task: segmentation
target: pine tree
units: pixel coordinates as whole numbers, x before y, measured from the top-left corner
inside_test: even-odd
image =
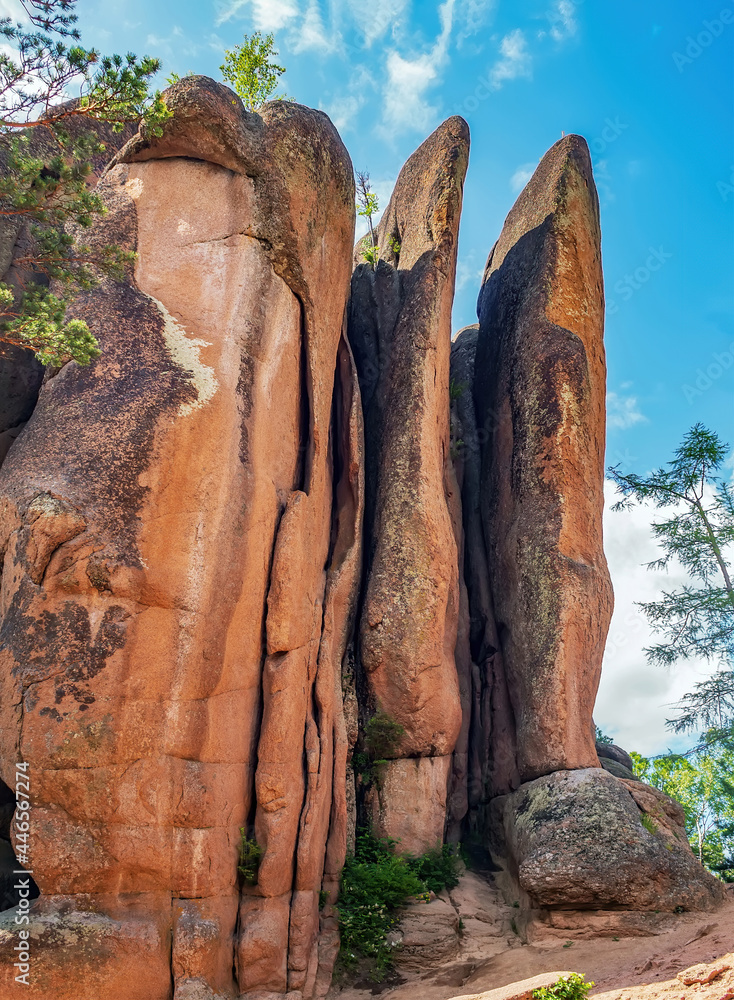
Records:
[[[95,50],[81,47],[74,0],[20,0],[27,16],[23,23],[0,17],[0,31],[5,51],[0,54],[0,215],[3,235],[13,240],[27,226],[23,249],[14,260],[14,282],[0,282],[0,341],[33,349],[44,364],[59,365],[70,359],[86,364],[99,354],[97,343],[84,321],[66,319],[66,307],[76,292],[95,286],[101,274],[121,279],[124,267],[134,255],[114,245],[91,248],[80,237],[105,210],[100,199],[87,185],[94,156],[105,149],[93,128],[84,127],[91,120],[107,124],[117,133],[130,123],[141,124],[154,136],[170,116],[160,92],[150,93],[150,80],[161,67],[157,59],[132,55],[103,57]]]
[[[634,503],[653,502],[658,509],[669,512],[665,519],[652,523],[653,532],[663,548],[663,557],[648,564],[650,569],[666,569],[675,557],[697,583],[663,593],[661,600],[639,604],[653,628],[664,640],[644,650],[650,662],[668,666],[681,658],[702,657],[718,666],[712,677],[700,683],[678,705],[680,715],[667,723],[676,733],[696,728],[728,730],[734,721],[734,586],[726,549],[734,543],[734,489],[719,473],[727,457],[729,446],[698,422],[687,434],[671,462],[646,477],[621,473],[616,466],[609,471],[623,497],[612,509],[626,509]]]

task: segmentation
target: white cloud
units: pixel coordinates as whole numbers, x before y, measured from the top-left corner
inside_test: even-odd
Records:
[[[217,5],[218,14],[216,20],[217,27],[243,12],[246,8],[251,7],[253,21],[256,29],[263,31],[276,31],[284,27],[298,15],[299,9],[297,0],[221,0]]]
[[[551,37],[555,40],[561,42],[577,33],[578,26],[575,15],[576,4],[570,0],[558,0],[549,16],[552,26],[550,30]]]
[[[626,429],[638,423],[647,421],[647,417],[638,409],[638,402],[635,396],[624,396],[610,391],[607,395],[607,423],[609,427],[619,429]]]
[[[460,0],[456,12],[456,19],[459,25],[459,32],[457,38],[457,45],[461,46],[462,42],[469,37],[478,33],[489,21],[497,6],[497,0]]]
[[[505,81],[523,77],[532,78],[532,57],[527,48],[527,43],[524,33],[521,29],[516,29],[503,37],[500,47],[501,57],[490,70],[490,79],[493,90],[499,89]]]
[[[510,180],[510,186],[512,191],[516,193],[520,191],[528,183],[536,169],[538,163],[527,163],[519,166],[513,174]]]
[[[384,36],[390,28],[394,38],[399,34],[402,16],[409,7],[410,0],[374,0],[370,3],[366,3],[362,0],[349,0],[350,9],[355,22],[364,35],[365,46],[369,48],[375,41]]]
[[[465,257],[460,257],[457,263],[455,292],[459,293],[467,284],[474,284],[478,293],[484,273],[484,265],[478,268],[473,252]]]
[[[594,714],[597,725],[623,747],[647,755],[665,752],[668,747],[679,748],[689,744],[690,740],[676,736],[666,729],[665,720],[675,715],[674,704],[699,681],[712,674],[712,665],[701,659],[681,661],[669,669],[648,663],[643,650],[660,638],[653,635],[643,613],[634,603],[658,600],[664,590],[673,590],[691,581],[680,565],[672,565],[668,573],[648,570],[645,564],[660,557],[662,551],[653,537],[650,525],[658,512],[639,505],[628,511],[612,512],[610,506],[619,498],[613,483],[608,480],[605,484],[606,500],[604,518],[605,548],[615,593],[615,607],[606,648],[601,681]]]
[[[290,41],[290,49],[296,54],[311,50],[318,52],[322,55],[329,55],[339,50],[342,44],[341,37],[338,31],[334,26],[328,34],[325,29],[318,0],[311,0],[302,22],[294,27]]]
[[[0,17],[10,18],[15,22],[25,23],[29,21],[28,13],[18,0],[0,0]]]
[[[334,98],[330,103],[322,108],[329,116],[337,130],[341,133],[352,129],[357,115],[366,102],[365,96],[352,94]]]
[[[449,42],[453,23],[453,11],[456,0],[446,0],[439,8],[441,31],[430,51],[414,58],[404,58],[396,49],[387,54],[387,78],[384,90],[384,123],[382,131],[390,135],[396,130],[407,128],[425,131],[438,111],[426,101],[425,93],[439,78],[439,74],[447,62]]]
[[[348,93],[337,94],[331,97],[329,101],[322,105],[322,109],[329,115],[337,129],[341,132],[350,130],[354,127],[356,118],[361,108],[367,104],[370,91],[377,90],[377,84],[366,65],[358,64],[353,71],[348,84]]]

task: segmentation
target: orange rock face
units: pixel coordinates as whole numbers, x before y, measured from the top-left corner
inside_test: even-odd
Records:
[[[101,340],[103,357],[87,370],[70,363],[45,388],[35,413],[0,474],[0,551],[4,552],[0,662],[0,753],[3,775],[16,760],[32,761],[34,788],[34,871],[49,922],[65,907],[114,919],[122,939],[144,930],[152,970],[146,1000],[168,997],[172,973],[179,992],[200,981],[216,991],[297,990],[312,998],[329,978],[334,919],[330,906],[319,914],[319,890],[335,892],[346,846],[345,777],[347,745],[341,698],[341,662],[350,628],[360,564],[362,487],[359,389],[343,331],[354,220],[352,164],[326,116],[290,103],[269,105],[260,116],[247,114],[228,89],[195,77],[168,92],[175,116],[160,140],[132,139],[99,186],[110,212],[91,237],[138,250],[133,276],[80,297],[73,307]],[[83,960],[95,967],[95,998],[120,997],[119,958],[109,959],[109,930],[91,928]],[[237,871],[241,827],[263,849],[256,886],[241,888]],[[30,996],[78,997],[78,977],[60,975]]]
[[[353,277],[349,317],[349,336],[357,362],[365,416],[366,502],[366,584],[359,633],[359,659],[369,690],[372,710],[386,713],[405,728],[404,736],[392,755],[398,758],[451,755],[461,726],[460,694],[454,657],[459,609],[457,549],[445,489],[449,452],[448,401],[451,305],[453,296],[459,220],[469,145],[468,127],[461,118],[452,118],[439,127],[406,162],[378,229],[380,261],[377,267],[359,262]],[[384,788],[381,797],[381,825],[401,837],[403,806]],[[406,770],[402,794],[409,803],[422,793],[416,768]],[[437,823],[434,817],[425,831],[432,838]]]
[[[579,136],[568,136],[551,147],[512,210],[488,259],[478,305],[480,324],[475,366],[474,394],[478,428],[483,432],[481,500],[489,576],[517,735],[517,761],[521,781],[558,770],[598,766],[592,727],[592,712],[612,605],[612,590],[602,546],[603,467],[605,432],[605,359],[603,343],[603,292],[598,204],[587,146]]]

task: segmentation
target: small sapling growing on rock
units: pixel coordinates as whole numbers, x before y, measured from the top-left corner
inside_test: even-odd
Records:
[[[372,219],[379,210],[379,204],[377,195],[371,188],[369,173],[365,172],[357,172],[356,177],[357,183],[356,187],[357,195],[357,214],[368,219],[369,233],[363,240],[362,256],[375,269],[379,259],[379,249]],[[391,243],[391,248],[395,254],[399,253],[399,243],[396,251]]]
[[[272,61],[272,57],[279,55],[274,46],[274,34],[270,33],[262,35],[259,31],[250,36],[246,34],[242,44],[236,46],[231,50],[225,50],[225,61],[220,67],[224,80],[229,83],[240,97],[248,111],[255,112],[269,99],[279,100],[284,99],[283,95],[273,95],[281,75],[285,72],[285,68]]]

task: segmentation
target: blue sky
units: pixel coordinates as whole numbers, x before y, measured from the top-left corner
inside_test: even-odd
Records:
[[[668,459],[687,429],[700,419],[734,445],[734,153],[732,62],[734,46],[734,2],[699,0],[615,0],[614,4],[591,0],[299,0],[80,0],[78,7],[84,42],[108,52],[127,50],[161,56],[167,72],[198,72],[218,78],[224,50],[255,29],[273,30],[286,72],[282,88],[292,99],[328,111],[339,128],[356,168],[369,170],[384,207],[401,165],[423,138],[448,115],[461,113],[471,125],[472,145],[460,239],[454,329],[476,320],[475,305],[483,263],[516,196],[541,156],[565,131],[583,134],[591,146],[601,205],[606,288],[609,409],[608,461],[641,472]],[[638,578],[643,525],[609,517],[606,525],[618,601],[631,607],[630,588],[649,587]],[[638,732],[627,731],[626,681],[615,686],[615,651],[597,713],[606,727],[650,752],[667,744],[660,712],[653,727],[643,718]],[[685,670],[640,706],[641,715],[657,700],[683,693]],[[644,634],[627,651],[629,677],[647,669],[641,656]]]

